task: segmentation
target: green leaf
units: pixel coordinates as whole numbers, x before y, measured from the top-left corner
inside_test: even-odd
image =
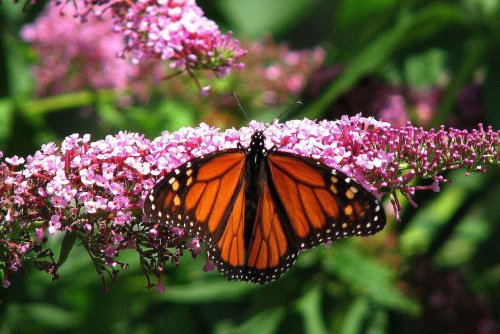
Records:
[[[195,123],[195,119],[192,108],[188,105],[169,99],[165,99],[158,105],[157,109],[164,123],[163,129],[177,130],[182,127],[191,126]]]
[[[370,311],[369,300],[364,296],[358,298],[352,303],[350,308],[347,311],[343,320],[342,326],[340,332],[347,334],[354,334],[361,333],[367,317]]]
[[[4,281],[5,277],[6,265],[6,251],[5,247],[3,243],[0,243],[0,288],[2,288]]]
[[[368,19],[373,20],[394,9],[398,2],[394,0],[381,0],[377,1],[367,0],[345,0],[338,3],[339,5],[337,19],[335,23],[340,29],[348,29],[352,30],[352,26]]]
[[[8,320],[14,323],[19,322],[25,322],[27,327],[32,323],[38,324],[39,328],[43,328],[43,326],[49,326],[55,331],[74,327],[74,324],[79,322],[81,316],[75,312],[69,311],[63,307],[55,306],[48,303],[30,303],[17,308],[16,306],[17,312],[13,312],[13,308],[9,310],[10,315]]]
[[[8,140],[12,134],[12,125],[14,113],[15,110],[13,101],[10,99],[1,99],[0,102],[0,148],[3,148]]]
[[[409,257],[427,252],[435,237],[439,232],[450,220],[461,207],[467,199],[469,194],[483,184],[484,175],[477,173],[471,174],[467,177],[463,177],[463,170],[457,170],[449,175],[449,179],[453,179],[454,183],[446,185],[439,195],[430,203],[425,207],[421,207],[410,222],[400,237],[400,246],[401,252],[404,256]]]
[[[2,57],[5,57],[8,84],[11,96],[23,97],[31,93],[33,84],[33,80],[29,72],[29,67],[25,62],[26,57],[24,57],[25,49],[22,42],[17,39],[13,30],[9,33],[5,32],[0,33],[0,40],[8,52],[5,52]]]
[[[437,86],[442,75],[445,71],[445,59],[446,55],[443,50],[433,48],[423,53],[408,57],[404,66],[406,81],[410,86],[420,88],[426,88],[430,86]]]
[[[455,72],[449,84],[442,97],[433,119],[433,126],[438,127],[444,123],[452,108],[454,108],[456,103],[456,97],[460,90],[473,79],[474,74],[484,62],[490,56],[492,44],[490,36],[485,36],[479,35],[471,38],[466,42],[466,48],[464,54],[461,59],[461,62]]]
[[[366,331],[359,333],[372,334],[384,334],[389,332],[388,327],[389,329],[389,316],[388,312],[386,312],[379,310],[380,311],[372,312],[371,320],[367,327]]]
[[[18,105],[23,114],[30,118],[43,115],[51,112],[84,106],[93,103],[96,97],[94,92],[86,91],[78,91],[80,92],[69,93],[30,100],[24,100]]]
[[[488,59],[486,77],[482,87],[483,87],[483,100],[485,108],[486,113],[488,117],[488,124],[492,126],[496,129],[500,128],[500,114],[499,110],[500,104],[500,79],[500,56],[494,55]]]
[[[265,33],[270,33],[276,35],[296,24],[298,20],[303,17],[316,6],[322,2],[319,0],[312,0],[308,1],[296,0],[278,0],[272,1],[264,0],[242,1],[224,1],[217,1],[217,5],[234,28],[238,35],[244,35],[253,38],[257,38],[261,36]]]
[[[319,287],[315,287],[303,295],[297,302],[297,308],[299,312],[302,316],[304,320],[305,326],[305,333],[318,334],[324,333],[328,333],[324,320],[322,316],[322,311],[321,307],[322,303],[322,298],[321,291]]]
[[[453,25],[461,23],[465,20],[465,15],[455,6],[430,5],[410,15],[403,15],[396,24],[382,33],[363,49],[353,56],[346,69],[326,90],[322,95],[301,112],[301,115],[312,119],[319,118],[331,103],[351,88],[363,77],[368,74],[380,69],[383,64],[388,61],[401,46],[407,44],[416,44],[422,37],[428,38],[441,32]],[[452,19],[445,19],[447,15],[452,15]],[[287,117],[293,117],[290,112]],[[432,25],[432,29],[428,28]]]
[[[342,94],[355,85],[358,80],[367,74],[372,72],[392,55],[392,54],[400,44],[411,26],[409,20],[402,20],[400,23],[379,36],[369,45],[357,54],[348,65],[347,69],[330,85],[322,95],[301,112],[301,116],[304,116],[313,119],[320,117],[330,104]],[[287,115],[291,117],[292,112]]]
[[[187,285],[170,285],[166,284],[168,290],[163,294],[159,294],[159,298],[162,300],[185,304],[193,304],[223,301],[233,301],[241,298],[254,290],[259,288],[259,286],[249,284],[245,282],[232,282],[220,280],[220,277],[216,277],[213,281],[208,280],[204,280],[203,283],[197,282]]]
[[[470,28],[470,19],[466,14],[459,4],[450,2],[449,3],[441,2],[433,2],[412,14],[412,27],[405,37],[404,41],[406,45],[413,45],[418,48],[421,48],[422,44],[427,42],[433,38],[438,37],[444,33],[447,34],[450,29],[454,29],[455,30],[465,28],[465,29]]]
[[[283,307],[278,307],[273,309],[262,312],[257,314],[239,326],[235,326],[228,322],[219,323],[215,330],[216,333],[224,334],[225,333],[236,333],[259,334],[271,334],[276,333],[279,328],[280,323],[282,322],[285,315],[285,311]]]
[[[363,294],[376,304],[389,309],[407,313],[411,315],[415,315],[419,313],[419,308],[418,304],[399,290],[395,285],[396,279],[395,274],[388,269],[369,257],[361,254],[358,249],[348,242],[338,242],[331,247],[335,249],[325,253],[323,265],[326,271],[336,275],[348,286],[356,290],[358,294]]]
[[[61,245],[60,251],[59,258],[57,262],[58,267],[60,267],[66,261],[68,257],[70,252],[74,246],[77,234],[74,232],[66,232],[63,238]]]
[[[107,123],[113,127],[119,129],[126,129],[127,123],[126,119],[124,116],[124,114],[113,105],[105,102],[101,102],[97,104],[96,111],[103,121]]]

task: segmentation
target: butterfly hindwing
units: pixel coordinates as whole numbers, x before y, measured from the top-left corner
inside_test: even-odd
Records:
[[[245,270],[245,274],[252,282],[262,284],[277,279],[289,269],[295,263],[298,253],[297,248],[290,244],[289,237],[286,230],[287,222],[283,220],[283,215],[279,213],[278,204],[273,198],[269,185],[265,183],[258,199],[257,209],[252,232],[247,251],[247,258]]]
[[[230,213],[227,219],[227,223],[220,237],[215,240],[206,243],[207,254],[220,273],[227,277],[229,280],[244,279],[243,270],[245,263],[244,225],[243,223],[245,207],[244,193],[243,189],[239,189],[236,196],[236,199],[229,209]]]

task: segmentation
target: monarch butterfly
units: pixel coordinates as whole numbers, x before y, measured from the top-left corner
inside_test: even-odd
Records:
[[[268,150],[264,147],[265,138],[262,131],[256,131],[252,136],[250,145],[246,148],[239,143],[237,148],[217,151],[192,160],[176,168],[157,183],[147,196],[144,207],[145,214],[153,221],[181,228],[205,242],[208,256],[219,272],[231,280],[239,280],[262,284],[277,279],[292,267],[300,252],[312,248],[328,241],[351,236],[367,236],[379,232],[385,225],[385,215],[378,200],[366,189],[345,174],[311,158],[280,151],[275,147]]]

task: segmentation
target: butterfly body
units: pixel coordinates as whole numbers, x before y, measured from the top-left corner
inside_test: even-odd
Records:
[[[274,148],[266,150],[264,133],[258,131],[253,134],[250,146],[218,151],[190,161],[174,170],[157,183],[146,199],[144,212],[152,220],[181,228],[205,241],[208,255],[218,270],[230,280],[242,280],[261,284],[277,279],[293,265],[299,252],[339,238],[371,235],[384,228],[385,216],[379,203],[371,193],[344,174],[318,161],[291,153],[281,152]]]

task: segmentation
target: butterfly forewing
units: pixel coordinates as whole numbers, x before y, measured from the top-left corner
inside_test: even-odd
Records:
[[[197,236],[208,242],[217,242],[225,230],[230,214],[241,188],[243,168],[245,154],[235,150],[229,150],[223,155],[213,153],[200,158],[196,158],[172,171],[156,184],[145,202],[145,213],[152,220],[185,229],[189,234]]]

